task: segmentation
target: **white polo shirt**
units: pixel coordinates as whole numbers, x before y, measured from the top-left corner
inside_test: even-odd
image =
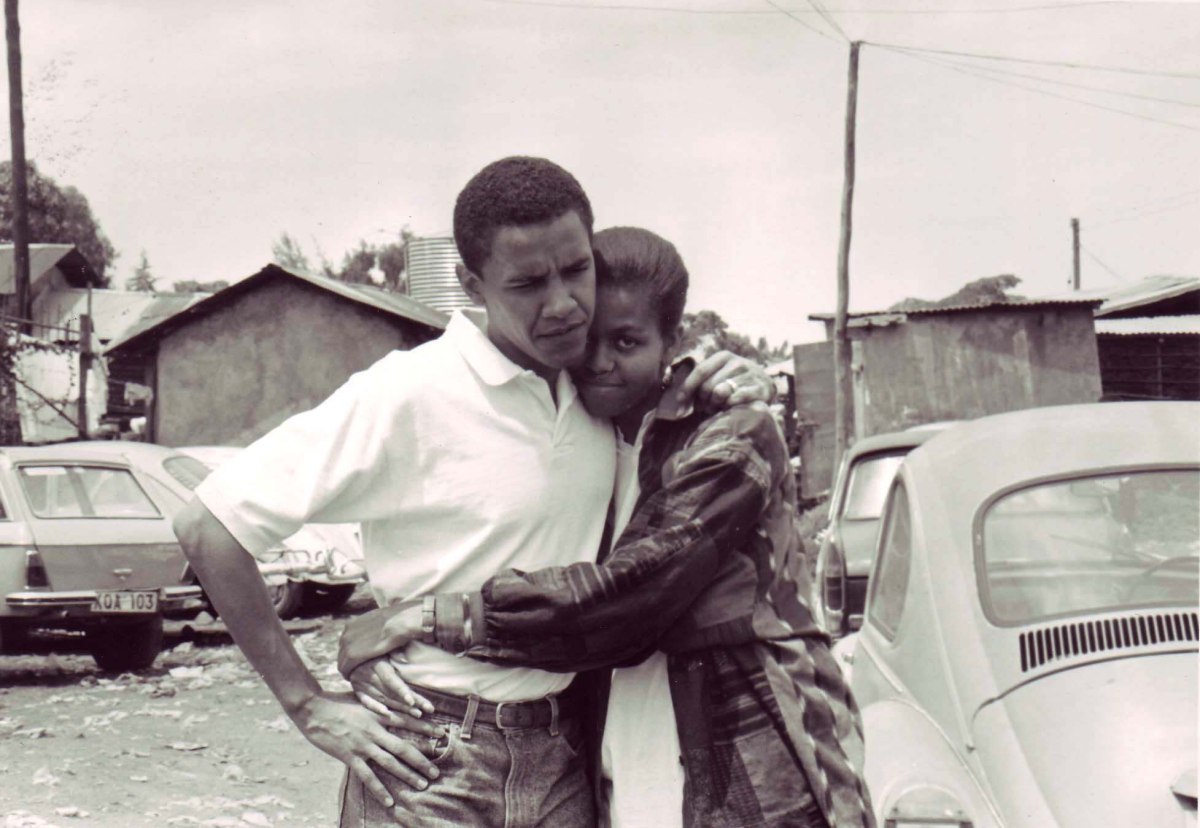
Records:
[[[202,502],[249,552],[260,553],[307,522],[362,522],[365,564],[373,593],[381,606],[429,593],[478,590],[486,579],[503,568],[531,569],[595,560],[614,483],[615,449],[612,426],[587,414],[565,370],[557,377],[557,407],[544,380],[507,359],[484,334],[482,313],[455,311],[443,337],[408,351],[395,351],[353,377],[318,407],[290,418],[211,475],[196,491]],[[405,680],[457,694],[477,694],[493,702],[531,699],[564,689],[573,676],[526,668],[496,666],[415,643],[399,667]]]

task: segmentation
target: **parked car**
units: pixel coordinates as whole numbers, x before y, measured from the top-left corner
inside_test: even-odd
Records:
[[[1126,402],[1043,408],[983,418],[945,431],[911,452],[900,468],[886,502],[862,630],[842,643],[853,643],[851,686],[862,712],[867,750],[865,773],[881,825],[1048,826],[1180,826],[1196,824],[1198,619],[1200,560],[1200,402]]]
[[[191,575],[171,527],[172,509],[141,470],[145,458],[174,456],[172,450],[145,444],[109,441],[0,449],[0,651],[18,645],[34,630],[82,631],[93,658],[102,669],[120,671],[150,666],[162,648],[164,615],[193,616],[203,608],[202,590]]]
[[[826,630],[836,639],[855,631],[861,626],[868,579],[885,498],[901,462],[910,451],[956,422],[946,421],[918,426],[902,431],[876,435],[857,441],[845,452],[837,474],[829,505],[828,525],[821,538],[816,568],[814,607]]]
[[[260,558],[259,563],[277,612],[281,618],[291,618],[303,609],[323,611],[335,610],[347,602],[359,584],[366,580],[360,532],[358,524],[307,524]],[[241,447],[201,446],[179,448],[179,451],[194,463],[190,471],[177,464],[174,473],[191,490],[212,471],[241,452]]]

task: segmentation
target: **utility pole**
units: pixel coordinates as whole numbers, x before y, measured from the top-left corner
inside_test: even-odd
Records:
[[[837,301],[834,329],[835,397],[835,463],[840,463],[844,452],[849,447],[854,421],[854,398],[851,368],[851,347],[848,334],[849,276],[849,259],[852,224],[852,208],[855,173],[855,141],[857,89],[860,41],[851,42],[845,130],[845,152],[843,193],[837,279]]]
[[[13,315],[22,320],[29,320],[31,316],[29,289],[30,272],[26,161],[23,110],[22,67],[20,47],[20,30],[18,14],[18,0],[5,0],[6,32],[9,86],[10,132],[12,152],[12,190],[10,195],[13,218],[14,266],[14,302]],[[20,327],[24,333],[28,325],[23,321]]]
[[[1080,246],[1080,223],[1078,218],[1072,218],[1071,222],[1073,241],[1073,269],[1072,286],[1074,291],[1079,291],[1081,287]]]
[[[89,305],[87,313],[80,316],[80,338],[79,371],[80,375],[78,403],[77,426],[79,437],[84,440],[89,436],[88,419],[88,401],[87,397],[89,376],[92,359],[91,345],[92,337],[92,322],[90,302],[91,292],[89,284],[88,293]]]

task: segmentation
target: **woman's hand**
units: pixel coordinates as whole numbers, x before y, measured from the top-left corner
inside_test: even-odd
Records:
[[[371,795],[386,807],[393,807],[393,799],[376,774],[377,767],[419,790],[427,789],[429,780],[439,777],[438,768],[429,761],[413,741],[400,738],[387,730],[399,717],[391,713],[381,716],[364,708],[349,694],[324,691],[313,696],[297,709],[289,711],[289,715],[304,735],[314,746],[344,763],[363,784]],[[429,734],[440,733],[439,729],[426,723],[421,724],[433,729],[415,731]]]
[[[348,679],[352,671],[360,664],[393,651],[402,649],[421,636],[421,602],[410,601],[376,609],[355,617],[346,624],[339,640],[338,665],[339,672]]]
[[[382,656],[370,660],[354,668],[348,677],[355,695],[362,706],[379,716],[391,719],[388,726],[402,729],[432,737],[440,733],[439,727],[420,720],[424,714],[434,712],[434,706],[426,699],[413,691],[401,677],[390,656]],[[398,652],[394,657],[403,658]]]

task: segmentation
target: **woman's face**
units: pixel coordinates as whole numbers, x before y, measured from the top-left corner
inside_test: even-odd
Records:
[[[573,375],[584,403],[592,415],[613,418],[627,435],[630,431],[626,424],[636,430],[644,414],[656,405],[661,392],[661,380],[673,342],[666,340],[661,333],[655,304],[644,289],[598,286],[594,319],[584,363]]]

